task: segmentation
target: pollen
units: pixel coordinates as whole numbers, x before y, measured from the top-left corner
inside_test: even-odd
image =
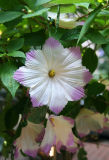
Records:
[[[50,118],[50,120],[53,126],[55,126],[54,122],[54,118]]]
[[[55,75],[55,70],[51,69],[53,70],[50,70],[48,74],[50,78],[53,78]]]

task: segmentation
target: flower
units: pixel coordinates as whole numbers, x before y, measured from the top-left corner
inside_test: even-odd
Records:
[[[15,158],[18,158],[19,160],[20,155],[21,157],[20,150],[24,151],[22,152],[32,157],[36,157],[37,153],[38,152],[40,143],[39,142],[40,137],[42,134],[44,130],[44,128],[42,124],[35,124],[31,122],[28,121],[27,127],[26,125],[23,129],[22,127],[22,129],[20,137],[18,137],[14,143],[14,144],[16,147]]]
[[[96,113],[90,110],[83,108],[85,109],[81,109],[81,110],[77,117],[76,118],[75,123],[76,121],[76,127],[78,132],[81,138],[82,137],[87,135],[92,131],[94,131],[99,132],[103,130],[105,124],[106,126],[106,123],[104,123],[104,119],[105,119],[104,115],[99,113]]]
[[[84,24],[83,20],[82,22],[78,22],[77,20],[78,16],[77,18],[76,15],[70,16],[72,15],[68,16],[67,14],[63,13],[60,14],[59,23],[59,27],[61,28],[70,29],[74,28],[79,25],[83,25]],[[57,17],[57,13],[49,12],[48,13],[48,17],[49,17],[55,20],[55,24],[56,23]]]
[[[67,151],[74,152],[77,150],[77,147],[79,143],[78,137],[77,139],[72,132],[72,127],[74,126],[74,122],[71,118],[62,116],[57,116],[51,115],[48,120],[47,123],[46,129],[45,130],[45,134],[40,147],[43,152],[47,154],[49,154],[50,150],[52,146],[56,146],[57,153],[58,152],[60,152],[60,149],[65,148],[66,148]]]
[[[78,47],[73,47],[68,49],[63,47],[58,41],[51,37],[47,40],[46,41],[42,49],[43,50],[32,50],[26,54],[26,59],[25,66],[19,68],[14,74],[14,79],[16,80],[23,85],[29,87],[30,89],[29,91],[33,107],[39,106],[48,105],[50,109],[51,110],[57,114],[64,108],[68,101],[73,101],[78,100],[84,96],[84,91],[83,87],[92,77],[90,73],[88,71],[81,63],[81,57],[80,48]]]

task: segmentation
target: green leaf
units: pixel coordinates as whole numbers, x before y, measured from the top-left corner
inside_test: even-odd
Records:
[[[14,9],[19,6],[20,6],[20,1],[18,0],[13,0],[15,1],[11,0],[0,0],[0,8],[7,9],[5,10],[10,9],[8,10],[13,9]]]
[[[97,15],[100,17],[109,17],[109,10],[103,10]]]
[[[12,52],[7,54],[7,56],[16,57],[20,57],[25,58],[25,54],[23,52],[19,51],[14,51]]]
[[[25,45],[32,46],[38,46],[42,45],[45,41],[46,37],[45,32],[45,30],[39,30],[41,31],[30,33],[28,33],[24,35],[25,43]]]
[[[74,13],[76,9],[75,5],[69,4],[70,5],[65,5],[61,4],[60,7],[60,13]],[[50,10],[52,12],[57,12],[57,5],[53,6],[52,6]]]
[[[89,7],[90,3],[86,3],[88,2],[84,3],[74,3],[76,7],[81,6],[81,7],[85,7],[87,10]]]
[[[82,63],[85,67],[86,65],[86,69],[87,67],[91,73],[93,73],[97,67],[98,63],[98,59],[95,53],[92,49],[89,48],[88,50],[87,48],[82,58]]]
[[[0,57],[3,57],[7,55],[5,52],[4,54],[0,54]]]
[[[29,115],[28,120],[34,123],[40,123],[45,120],[46,113],[47,111],[47,107],[46,106],[42,106],[44,107],[36,108],[31,109],[31,113]]]
[[[73,29],[71,29],[67,31],[62,35],[61,40],[70,41],[76,39],[78,39],[81,28],[81,26],[79,26]]]
[[[45,12],[46,12],[50,9],[48,8],[44,8],[39,10],[38,10],[33,13],[27,14],[22,17],[25,18],[29,18],[41,15],[42,14]]]
[[[92,3],[95,1],[93,0],[66,0],[68,1],[64,0],[52,0],[52,2],[50,3],[57,4],[67,4],[78,3],[82,3],[84,2],[89,3],[87,2]]]
[[[101,8],[101,5],[92,12],[91,13],[87,19],[81,30],[78,40],[77,44],[78,42],[79,44],[80,39],[81,40],[88,30],[90,26],[99,12],[100,12]]]
[[[102,113],[106,110],[107,104],[106,106],[106,101],[104,97],[105,96],[100,95],[96,97],[94,101],[94,103],[95,107],[98,112]]]
[[[95,80],[94,80],[90,81],[91,82],[87,85],[86,90],[87,88],[87,95],[90,96],[95,96],[101,93],[105,90],[105,85],[101,84],[103,83],[99,83]]]
[[[100,33],[96,30],[92,29],[91,29],[87,32],[86,37],[94,43],[97,44],[105,44],[109,42],[109,39],[107,39]]]
[[[22,38],[18,38],[20,39],[17,39],[10,41],[7,47],[8,52],[10,52],[18,50],[22,48],[24,44],[24,39]]]
[[[87,152],[83,149],[85,148],[80,148],[80,149],[78,153],[78,160],[88,160],[87,157]]]
[[[52,0],[37,0],[36,3],[37,6],[42,5],[51,1]]]
[[[22,14],[22,12],[9,11],[3,12],[4,11],[0,12],[0,23],[3,23],[11,21],[21,16]]]
[[[13,97],[14,97],[17,89],[18,89],[19,85],[13,78],[13,74],[16,70],[18,68],[14,65],[8,62],[3,64],[0,66],[0,74],[1,80],[5,87],[7,87],[7,88],[10,92]]]
[[[6,112],[5,119],[5,124],[7,129],[13,129],[13,126],[14,128],[17,123],[19,118],[19,114],[17,113],[16,109],[12,107],[13,108],[11,108]]]
[[[65,108],[64,108],[60,114],[61,115],[67,116],[73,118],[75,118],[79,112],[81,107],[79,102],[78,101],[76,102],[68,102],[68,103]]]
[[[52,0],[24,0],[26,4],[31,8],[29,9],[35,10],[38,6],[43,5],[51,1]]]

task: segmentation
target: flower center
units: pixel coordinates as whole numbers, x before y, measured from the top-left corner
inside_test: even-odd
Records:
[[[50,78],[53,78],[55,75],[55,70],[51,69],[53,70],[50,70],[48,74]]]

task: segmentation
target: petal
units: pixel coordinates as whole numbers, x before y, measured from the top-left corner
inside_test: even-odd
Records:
[[[45,43],[44,47],[55,48],[59,47],[61,45],[58,40],[57,40],[52,37],[48,38],[45,42]]]
[[[56,148],[57,152],[60,152],[60,150],[62,147],[66,147],[67,151],[70,148],[74,151],[73,149],[78,147],[76,146],[78,145],[74,144],[79,142],[77,141],[78,139],[74,136],[72,132],[72,128],[74,124],[74,122],[71,118],[62,116],[57,116],[51,115],[49,118],[50,124],[51,122],[52,127],[54,130],[56,137]]]
[[[36,87],[31,88],[30,91],[31,100],[33,105],[33,107],[39,106],[46,105],[48,104],[49,98],[51,92],[49,91],[51,91],[50,86],[50,80],[48,77],[46,80],[41,83],[37,85],[34,86]]]
[[[36,70],[37,72],[37,70],[41,72],[42,73],[47,71],[45,70],[48,70],[47,62],[43,53],[41,50],[33,50],[29,51],[26,55],[26,60],[25,64],[27,68]]]
[[[65,52],[64,51],[64,48],[63,47],[58,41],[51,37],[50,39],[49,37],[48,41],[47,39],[42,49],[43,52],[45,56],[48,66],[49,70],[52,69],[56,69],[56,66],[60,64],[58,63],[63,60],[62,59],[61,53]]]
[[[42,81],[46,81],[45,80],[44,74],[37,70],[30,69],[26,67],[20,67],[14,74],[13,78],[19,82],[19,83],[24,85],[25,86],[30,87],[34,87],[35,85],[39,85],[37,84],[44,82]]]
[[[64,108],[68,101],[67,100],[65,97],[63,88],[62,87],[54,77],[52,84],[51,85],[51,94],[49,98],[50,100],[48,104],[48,105],[50,109],[51,110],[57,114],[62,111],[63,107]]]
[[[82,58],[80,50],[80,47],[72,47],[68,49],[71,51],[72,55],[73,56],[77,58],[77,59],[81,59]]]
[[[91,74],[87,69],[84,73],[84,82],[87,83],[92,79],[92,75]]]
[[[53,145],[55,145],[56,141],[55,143],[56,139],[53,127],[52,126],[48,120],[47,125],[45,130],[45,134],[40,147],[41,151],[42,151],[47,154],[49,154],[50,150]]]
[[[50,119],[53,121],[55,134],[56,134],[56,139],[57,143],[61,142],[63,146],[64,145],[65,146],[71,144],[72,143],[73,145],[73,141],[69,142],[69,134],[71,138],[70,137],[70,141],[73,135],[72,133],[71,135],[73,124],[72,126],[71,122],[69,122],[67,118],[67,120],[63,117],[65,116],[50,116],[49,120]]]
[[[76,127],[78,132],[81,137],[82,137],[88,134],[92,131],[97,131],[103,128],[103,115],[102,115],[98,113],[94,113],[94,112],[87,109],[82,109],[76,118]]]
[[[65,98],[63,89],[60,84],[59,84],[55,78],[53,79],[48,78],[48,79],[43,82],[43,83],[38,86],[34,86],[36,87],[30,89],[30,94],[32,103],[34,107],[44,105],[48,105],[51,110],[57,114],[64,108],[67,103],[67,99]],[[59,91],[61,90],[62,92]]]
[[[74,120],[68,117],[64,116],[62,117],[69,122],[72,126],[72,128],[74,124]]]
[[[73,101],[71,100],[75,101],[81,99],[83,96],[84,98],[85,93],[84,95],[84,91],[83,87],[79,87],[79,85],[75,83],[75,85],[73,84],[74,85],[70,84],[69,85],[69,81],[67,82],[65,81],[65,77],[62,81],[61,79],[60,82],[64,89],[64,93],[66,98],[68,99],[66,100]]]
[[[20,137],[17,138],[15,144],[14,144],[20,153],[20,149],[21,150],[26,154],[33,157],[36,157],[38,149],[39,149],[39,145],[40,144],[36,143],[36,139],[42,131],[43,129],[43,125],[39,124],[34,124],[30,122],[28,122],[28,125],[26,127],[22,128],[21,134]]]

